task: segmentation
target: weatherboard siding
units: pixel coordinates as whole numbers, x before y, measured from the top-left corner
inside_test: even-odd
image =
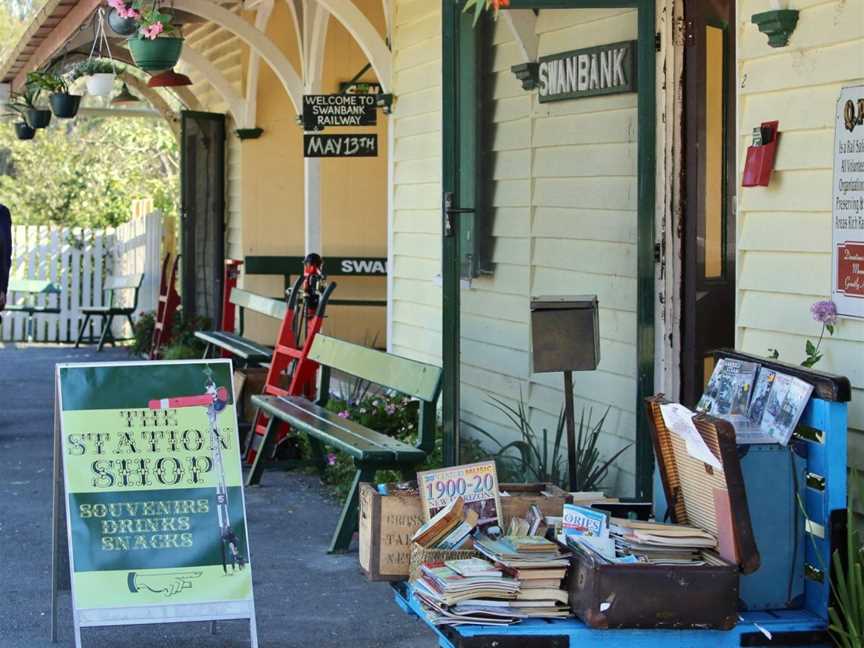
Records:
[[[535,374],[531,373],[530,300],[533,294],[598,294],[600,303],[601,364],[597,371],[574,373],[577,418],[583,410],[595,421],[609,408],[609,413],[600,442],[601,453],[606,457],[633,441],[635,433],[636,350],[636,94],[609,96],[540,104],[536,92],[525,92],[509,68],[522,60],[507,23],[499,20],[495,27],[491,83],[494,105],[488,109],[494,120],[492,168],[493,250],[494,274],[473,280],[471,288],[462,292],[462,419],[494,435],[502,444],[517,438],[517,432],[490,400],[494,397],[514,405],[522,394],[530,408],[531,421],[539,435],[547,428],[551,445],[563,399],[561,374]],[[541,10],[537,23],[540,55],[628,40],[636,37],[636,16],[632,10]],[[631,449],[618,463],[620,468],[607,480],[606,488],[622,494],[633,492],[634,456]]]
[[[397,98],[393,113],[389,118],[393,133],[392,259],[392,303],[390,348],[394,353],[441,364],[441,288],[435,277],[441,273],[441,229],[440,224],[442,129],[441,5],[420,0],[400,0],[396,3],[393,33],[393,93]]]
[[[839,0],[791,0],[789,7],[800,11],[798,25],[786,48],[775,50],[749,21],[751,14],[768,8],[767,0],[738,0],[738,98],[739,166],[737,270],[737,347],[762,356],[775,347],[783,360],[797,363],[804,359],[805,340],[817,340],[820,326],[809,316],[810,303],[830,297],[831,275],[831,202],[832,198],[834,121],[836,103],[841,87],[864,84],[864,3]],[[864,467],[864,321],[845,319],[840,322],[834,337],[823,341],[825,356],[817,368],[848,376],[854,387],[849,410],[849,465]],[[752,128],[762,121],[779,119],[781,135],[771,186],[764,188],[740,188],[740,176]]]

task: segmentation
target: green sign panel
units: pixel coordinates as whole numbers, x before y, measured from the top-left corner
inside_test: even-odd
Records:
[[[579,98],[632,92],[636,92],[636,73],[635,56],[636,40],[617,43],[571,51],[540,57],[537,73],[538,79],[539,100],[541,103]]]
[[[63,365],[57,367],[61,442],[54,445],[62,453],[71,579],[77,635],[80,625],[178,621],[197,619],[249,618],[254,636],[254,609],[237,424],[229,360]]]

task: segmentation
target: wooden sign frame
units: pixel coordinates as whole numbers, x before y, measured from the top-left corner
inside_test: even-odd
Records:
[[[248,597],[238,599],[169,603],[162,602],[108,607],[79,608],[76,602],[74,562],[75,558],[70,520],[69,473],[64,467],[63,406],[60,376],[63,369],[105,368],[127,366],[154,367],[168,365],[204,365],[209,368],[223,365],[229,379],[224,387],[229,395],[225,402],[236,403],[233,391],[230,360],[207,360],[93,363],[57,364],[55,377],[53,460],[52,568],[51,618],[50,623],[51,642],[57,642],[59,623],[58,599],[61,592],[69,591],[72,599],[75,647],[82,648],[81,628],[88,627],[205,621],[211,621],[211,633],[215,633],[216,622],[222,620],[249,620],[251,648],[258,648],[257,625],[250,572],[245,575],[249,582]],[[240,478],[240,484],[229,483],[230,488],[239,490],[239,496],[226,494],[225,500],[233,500],[232,504],[242,504],[243,533],[238,535],[237,543],[242,543],[249,555],[248,527],[246,523],[245,499]],[[235,470],[242,476],[238,438]],[[233,425],[229,423],[228,430],[237,433],[236,410],[232,409]],[[163,571],[169,567],[154,570],[144,567],[138,573],[146,578],[148,572]],[[190,396],[190,394],[164,394],[164,402],[176,396]],[[130,572],[127,583],[131,583],[135,572]],[[251,571],[251,565],[247,559],[245,568]],[[69,571],[64,571],[63,562],[67,563]],[[163,407],[185,407],[167,404]],[[214,502],[219,502],[218,489]]]

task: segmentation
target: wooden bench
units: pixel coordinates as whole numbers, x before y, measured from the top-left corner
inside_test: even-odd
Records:
[[[441,388],[441,368],[364,347],[319,334],[313,342],[308,358],[321,365],[319,399],[314,403],[300,396],[252,396],[252,403],[270,416],[270,422],[264,436],[262,452],[257,454],[247,478],[247,486],[259,482],[263,465],[262,456],[268,455],[274,441],[275,429],[281,422],[289,424],[293,430],[308,435],[319,469],[324,465],[323,446],[336,448],[352,457],[357,470],[330,545],[330,553],[347,550],[353,534],[358,529],[358,492],[360,482],[373,481],[379,469],[398,469],[406,479],[413,478],[417,467],[433,449],[435,440],[436,404]],[[332,369],[420,400],[417,445],[408,444],[341,417],[325,408],[329,395],[330,374]]]
[[[54,314],[59,314],[61,310],[59,300],[55,300],[55,306],[48,306],[46,297],[46,304],[38,306],[36,299],[38,295],[60,294],[61,290],[56,284],[48,280],[28,279],[11,279],[7,290],[10,296],[9,302],[4,309],[8,312],[25,312],[27,316],[25,331],[27,340],[32,342],[34,335],[33,325],[35,315]],[[24,295],[23,302],[13,303],[13,296]]]
[[[142,273],[128,276],[110,277],[106,280],[103,289],[105,306],[97,306],[85,307],[80,310],[85,317],[80,326],[75,348],[79,347],[88,323],[92,317],[97,316],[102,317],[102,328],[98,343],[97,352],[101,352],[106,341],[110,341],[114,346],[115,340],[111,330],[111,326],[115,317],[125,317],[134,330],[134,323],[131,316],[137,309],[139,295],[144,276]],[[118,293],[123,293],[131,290],[133,294],[130,306],[118,306],[114,303]],[[89,340],[90,344],[94,341],[91,334]]]
[[[244,319],[243,315],[246,310],[251,311],[280,320],[284,320],[288,309],[288,304],[284,301],[259,295],[239,288],[232,288],[229,299],[230,303],[241,309],[239,333],[228,331],[196,331],[195,336],[205,342],[207,346],[203,357],[209,357],[215,349],[221,349],[242,360],[245,366],[265,365],[270,361],[273,354],[273,348],[246,338],[242,335]]]

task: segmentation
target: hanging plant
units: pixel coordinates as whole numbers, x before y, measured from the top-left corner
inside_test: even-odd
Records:
[[[53,112],[56,117],[66,119],[73,118],[77,115],[82,96],[74,94],[70,94],[68,85],[63,76],[47,71],[30,72],[27,77],[27,85],[39,88],[42,91],[49,93],[49,103]]]
[[[133,3],[128,3],[123,0],[108,0],[108,4],[111,8],[108,18],[109,25],[114,32],[121,36],[131,36],[138,30],[138,20],[140,17],[140,12],[134,7]]]
[[[136,65],[141,69],[148,72],[153,72],[171,69],[176,65],[182,52],[183,40],[178,30],[172,23],[173,17],[171,13],[163,12],[154,1],[149,9],[144,10],[142,0],[136,0],[134,5],[140,12],[139,26],[137,34],[128,41],[129,48]]]
[[[84,77],[88,94],[92,96],[108,96],[112,92],[117,74],[122,73],[124,68],[116,65],[110,60],[94,58],[80,62],[74,68],[70,76],[70,83]]]
[[[492,10],[494,18],[497,19],[498,13],[501,8],[507,7],[511,4],[509,0],[467,0],[462,12],[467,13],[473,10],[474,15],[473,20],[473,25],[476,25],[484,11]]]
[[[14,126],[17,140],[25,141],[34,139],[36,132],[36,130],[29,125],[26,121],[15,122]]]
[[[13,112],[0,115],[0,117],[18,117],[20,120],[14,123],[14,129],[18,140],[32,140],[35,136],[36,131],[27,123],[25,118],[27,107],[22,95],[17,94],[13,94],[4,106]]]
[[[51,110],[43,108],[39,103],[42,93],[42,88],[38,85],[34,83],[25,83],[24,92],[19,94],[14,95],[9,107],[17,112],[21,115],[24,122],[34,129],[46,128],[50,123],[52,115]]]

